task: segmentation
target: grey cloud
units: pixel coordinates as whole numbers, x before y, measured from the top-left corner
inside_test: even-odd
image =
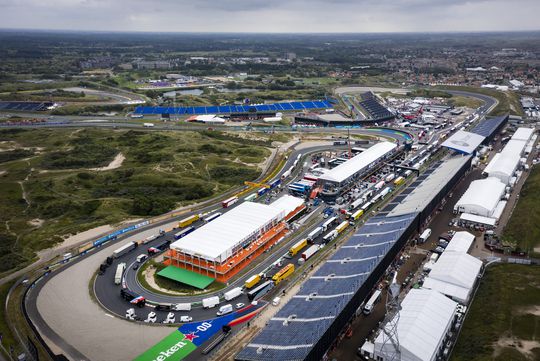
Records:
[[[402,0],[217,0],[19,0],[0,0],[0,26],[6,28],[29,28],[83,30],[144,31],[199,31],[222,32],[382,32],[425,31],[540,30],[536,15],[540,12],[540,1],[535,0]]]

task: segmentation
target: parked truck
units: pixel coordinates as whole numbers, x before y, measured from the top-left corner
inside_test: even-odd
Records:
[[[200,216],[199,214],[195,214],[195,215],[190,216],[183,219],[179,221],[178,226],[181,228],[186,227],[199,220]]]
[[[301,254],[301,257],[306,261],[314,255],[319,249],[319,245],[313,245],[310,247]]]
[[[305,247],[307,246],[307,239],[302,239],[302,240],[298,242],[291,247],[289,251],[289,255],[292,257],[293,257],[300,251]]]
[[[236,203],[237,201],[238,203],[239,198],[235,196],[232,197],[227,199],[223,201],[222,202],[222,206],[223,208],[227,208]]]
[[[349,222],[348,221],[344,221],[336,227],[336,230],[339,235],[341,233],[349,226]]]
[[[206,298],[202,300],[202,304],[204,309],[212,308],[218,305],[219,303],[219,298],[218,296],[214,296],[212,297]]]
[[[115,279],[114,281],[115,285],[120,285],[122,281],[122,277],[124,272],[126,268],[126,263],[122,263],[118,264],[115,275]]]
[[[245,283],[245,288],[248,289],[252,288],[253,287],[261,280],[261,276],[258,274],[256,274],[247,279]]]
[[[307,238],[308,242],[313,242],[318,236],[322,234],[323,230],[323,228],[322,227],[318,227],[313,230],[313,231],[308,234]]]
[[[238,287],[234,288],[224,294],[224,299],[227,301],[233,300],[235,298],[239,297],[243,293],[241,287]]]
[[[137,248],[138,244],[134,241],[132,241],[120,247],[114,251],[113,252],[113,258],[117,258],[123,255],[136,248]]]

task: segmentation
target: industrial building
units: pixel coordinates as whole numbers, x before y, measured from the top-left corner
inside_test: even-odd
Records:
[[[392,336],[388,337],[382,330],[375,341],[373,359],[381,361],[395,360],[408,361],[430,361],[435,360],[443,353],[445,340],[454,320],[457,303],[451,300],[434,290],[422,289],[412,289],[402,301],[398,319],[392,321],[398,325],[395,333],[391,333],[387,324],[387,332]],[[395,344],[399,345],[399,350],[396,350]]]
[[[468,303],[482,267],[482,261],[466,253],[450,251],[445,250],[434,265],[433,265],[428,277],[424,281],[423,288],[432,289],[438,291],[456,301],[462,303]]]
[[[518,168],[521,158],[534,136],[534,129],[530,128],[518,128],[510,140],[500,153],[496,154],[492,160],[484,170],[484,173],[488,174],[491,177],[495,177],[497,178],[506,185],[510,184],[511,179]]]
[[[473,181],[467,190],[457,202],[454,207],[454,213],[468,213],[485,217],[497,218],[495,212],[504,196],[506,191],[506,185],[501,182],[498,178],[492,177]]]
[[[393,154],[398,145],[385,141],[376,144],[366,150],[334,168],[322,175],[318,181],[318,185],[322,187],[322,196],[336,196],[343,187],[357,180],[362,176],[377,163]]]
[[[182,238],[172,243],[166,256],[165,263],[214,278],[221,282],[225,282],[231,278],[284,235],[287,229],[284,221],[289,217],[300,211],[305,207],[302,199],[286,195],[269,205],[252,202],[244,202],[212,221],[204,225]]]
[[[371,294],[373,289],[409,239],[420,230],[428,216],[433,212],[444,197],[470,167],[471,156],[460,156],[433,164],[413,183],[404,190],[399,201],[388,204],[380,213],[366,221],[352,236],[303,283],[296,293],[275,315],[255,338],[236,356],[236,360],[256,361],[291,360],[320,360],[347,326],[365,299]],[[454,302],[439,294],[440,303],[445,310],[443,314],[451,321],[455,307]],[[409,196],[415,188],[422,187],[426,181],[425,191],[429,190],[424,197],[416,194]],[[441,329],[441,334],[447,329],[446,324]],[[422,290],[424,293],[436,291]]]

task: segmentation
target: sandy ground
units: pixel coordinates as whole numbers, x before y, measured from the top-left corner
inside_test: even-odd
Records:
[[[531,351],[535,348],[540,348],[540,342],[535,340],[531,341],[527,340],[523,340],[515,338],[506,337],[502,337],[495,343],[494,352],[494,358],[500,354],[502,348],[513,348],[521,353],[526,357],[530,359],[534,359],[534,355]]]
[[[118,153],[115,157],[108,165],[104,167],[94,168],[90,168],[90,170],[97,171],[103,171],[112,170],[120,167],[124,161],[125,157],[122,153]]]
[[[167,225],[150,229],[127,238],[120,243],[108,246],[52,278],[44,287],[37,298],[37,307],[45,322],[69,344],[74,347],[91,360],[100,361],[118,361],[131,360],[157,343],[164,337],[172,332],[175,328],[163,327],[155,327],[128,322],[108,314],[90,298],[88,286],[94,272],[102,261],[114,249],[125,243],[153,235],[160,227],[170,228],[177,222],[172,222]]]

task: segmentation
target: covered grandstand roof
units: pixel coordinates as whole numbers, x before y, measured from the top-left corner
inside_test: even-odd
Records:
[[[412,361],[430,361],[435,359],[440,347],[453,320],[457,304],[443,295],[436,291],[425,289],[411,289],[401,304],[401,308],[397,322],[397,332],[401,354],[398,359]],[[391,341],[384,344],[382,331],[375,340],[375,356],[380,355],[380,351],[384,345],[387,352],[392,352],[394,347]]]
[[[441,189],[443,185],[447,184],[448,180],[460,170],[466,162],[470,160],[470,156],[455,156],[444,162],[441,162],[437,165],[426,170],[421,176],[416,179],[414,183],[393,200],[389,205],[396,204],[388,215],[398,215],[422,211],[433,198]]]
[[[424,281],[423,287],[438,291],[460,302],[467,302],[482,267],[482,261],[468,254],[461,252],[447,252],[445,251],[433,266],[428,276]]]
[[[357,173],[363,170],[371,164],[388,154],[397,147],[397,144],[384,141],[374,145],[363,152],[332,169],[320,177],[320,180],[340,183],[345,181]]]
[[[471,131],[472,132],[483,136],[487,138],[491,137],[496,130],[508,119],[508,115],[501,116],[490,118],[486,118],[480,121]]]
[[[263,228],[274,222],[281,220],[285,215],[283,209],[253,202],[244,202],[236,207],[184,237],[172,243],[170,247],[178,251],[193,255],[213,261],[221,262],[230,257],[233,253],[233,249],[242,244],[242,242],[256,234]]]
[[[332,108],[332,104],[327,100],[314,100],[316,101],[287,102],[270,104],[248,105],[234,105],[212,106],[198,106],[176,107],[161,107],[139,106],[133,111],[137,114],[174,114],[183,115],[206,114],[223,114],[240,113],[263,112],[299,111],[309,109],[321,109]]]
[[[505,191],[506,185],[497,178],[491,177],[473,181],[465,192],[455,205],[454,208],[461,212],[471,213],[487,217],[491,217]]]
[[[344,309],[378,264],[395,243],[410,226],[416,214],[410,214],[397,217],[372,217],[333,255],[308,279],[304,282],[295,296],[283,306],[254,339],[236,356],[236,360],[303,360]]]
[[[460,252],[467,253],[475,239],[474,235],[468,232],[464,231],[459,231],[454,234],[444,252]]]
[[[465,131],[459,129],[456,133],[451,136],[444,142],[440,145],[458,151],[462,153],[469,154],[473,153],[476,149],[482,142],[486,138],[483,136],[478,134]]]

